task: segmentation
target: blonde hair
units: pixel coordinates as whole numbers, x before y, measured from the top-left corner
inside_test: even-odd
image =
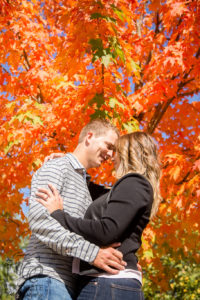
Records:
[[[119,132],[117,128],[112,124],[108,121],[104,119],[95,119],[91,121],[86,125],[86,126],[82,128],[81,133],[80,131],[79,139],[78,143],[84,142],[83,141],[86,136],[88,132],[93,132],[95,136],[96,137],[104,135],[108,130],[113,130],[117,135],[119,138]]]
[[[119,178],[130,172],[138,173],[142,175],[151,183],[153,190],[154,197],[150,219],[156,214],[159,204],[161,200],[160,189],[160,180],[161,170],[158,155],[157,147],[152,137],[148,134],[144,132],[137,131],[132,133],[124,135],[119,138],[116,143],[116,151],[119,153],[120,163],[119,167],[116,172],[116,177]]]

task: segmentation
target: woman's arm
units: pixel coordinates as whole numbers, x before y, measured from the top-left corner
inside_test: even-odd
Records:
[[[62,210],[58,209],[51,213],[51,216],[61,223],[63,226],[73,232],[77,233],[85,238],[89,241],[101,246],[109,244],[120,240],[120,238],[122,235],[128,228],[134,220],[139,212],[142,211],[152,198],[152,193],[150,185],[144,177],[137,174],[129,174],[129,176],[121,180],[114,188],[106,210],[104,214],[100,220],[91,220],[87,219],[75,218],[66,213]]]

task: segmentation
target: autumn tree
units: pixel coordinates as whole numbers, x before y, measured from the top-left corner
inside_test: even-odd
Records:
[[[141,257],[141,261],[155,267],[159,271],[150,279],[159,284],[163,290],[167,289],[169,274],[165,274],[165,267],[161,259],[169,254],[177,260],[186,256],[199,263],[199,239],[200,151],[199,120],[200,102],[190,100],[195,94],[198,98],[200,86],[200,6],[198,0],[154,0],[150,1],[122,0],[105,1],[89,0],[77,1],[73,0],[17,1],[0,0],[0,76],[1,88],[0,92],[1,124],[0,146],[1,168],[1,194],[0,211],[1,253],[11,257],[18,249],[20,238],[27,235],[28,227],[22,212],[23,188],[30,187],[32,173],[40,166],[46,155],[56,151],[72,151],[76,144],[78,135],[82,127],[92,118],[101,117],[109,119],[124,133],[140,129],[151,133],[158,142],[162,160],[163,172],[161,188],[163,198],[158,216],[146,230]],[[101,169],[90,172],[96,182],[114,182],[112,175],[112,165],[107,163]]]

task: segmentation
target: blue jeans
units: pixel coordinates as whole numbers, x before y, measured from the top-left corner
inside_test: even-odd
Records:
[[[144,300],[144,296],[142,291],[140,282],[138,280],[130,278],[105,278],[101,277],[97,278],[88,278],[87,279],[85,275],[84,278],[80,279],[80,291],[77,300]]]
[[[65,284],[58,280],[51,278],[47,276],[43,276],[39,275],[26,280],[24,284],[20,288],[18,293],[19,297],[18,299],[22,300],[72,300],[72,293],[65,285]]]

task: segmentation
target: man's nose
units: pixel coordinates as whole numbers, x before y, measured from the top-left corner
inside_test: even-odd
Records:
[[[107,157],[113,159],[114,154],[113,156],[114,153],[113,150],[109,150],[107,153]]]

